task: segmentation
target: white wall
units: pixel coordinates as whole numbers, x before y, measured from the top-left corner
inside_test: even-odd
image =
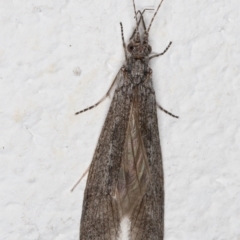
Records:
[[[75,112],[95,103],[105,94],[119,68],[124,61],[119,22],[123,21],[125,38],[129,38],[134,26],[133,12],[131,0],[93,0],[89,1],[77,0],[23,0],[19,1],[0,0],[0,7],[0,208],[0,240],[77,240],[78,236],[82,202],[86,177],[72,194],[70,189],[89,165],[110,103],[110,98],[96,108],[76,117]],[[165,240],[240,240],[240,147],[240,85],[239,81],[240,67],[240,0],[165,0],[150,32],[150,42],[155,52],[162,52],[171,39],[173,44],[165,56],[152,61],[153,79],[158,102],[167,109],[181,117],[177,120],[159,111],[159,124],[165,175],[166,200],[165,213]],[[160,0],[136,1],[137,8],[156,7]],[[149,12],[145,14],[148,24],[153,13]]]

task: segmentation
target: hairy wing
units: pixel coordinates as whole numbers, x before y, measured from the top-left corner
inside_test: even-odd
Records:
[[[159,136],[155,95],[152,85],[152,81],[151,80],[139,87],[139,118],[141,134],[146,152],[149,169],[149,177],[144,196],[139,200],[132,213],[130,218],[131,222],[130,235],[130,240],[163,240],[164,220],[164,189],[163,174],[162,159]]]
[[[103,127],[94,155],[90,168],[86,187],[84,195],[80,231],[80,240],[116,240],[119,234],[119,229],[121,217],[118,208],[118,203],[116,200],[116,190],[119,174],[119,170],[121,163],[121,154],[123,150],[128,119],[129,118],[130,104],[132,96],[129,92],[129,88],[125,85],[124,77],[121,70],[117,76],[119,84],[115,91],[112,102]]]
[[[117,186],[116,193],[117,199],[119,203],[119,208],[122,216],[130,216],[134,208],[138,202],[144,196],[148,182],[149,178],[149,167],[148,165],[146,151],[141,134],[139,119],[138,89],[136,87],[133,91],[133,96],[130,109],[127,129],[125,139],[121,162],[121,166],[119,172],[118,184]]]

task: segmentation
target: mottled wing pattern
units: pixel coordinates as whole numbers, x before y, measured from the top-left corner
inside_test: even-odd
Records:
[[[164,190],[162,158],[160,144],[157,115],[156,101],[151,78],[148,82],[143,84],[138,87],[138,102],[140,130],[146,151],[149,169],[149,179],[145,194],[135,207],[130,218],[131,222],[130,235],[130,240],[163,240],[164,222]]]
[[[90,168],[89,174],[84,196],[83,209],[81,223],[80,240],[118,240],[120,223],[123,216],[128,216],[131,222],[131,224],[129,236],[131,240],[163,240],[164,194],[162,160],[158,128],[155,94],[152,85],[151,79],[140,85],[134,87],[127,78],[124,78],[124,74],[120,71],[118,78],[119,83],[114,95],[111,105],[100,136]]]
[[[101,133],[94,155],[92,162],[90,166],[88,178],[84,195],[83,207],[80,230],[80,240],[116,240],[118,237],[121,218],[118,205],[118,201],[116,201],[116,190],[119,174],[119,170],[121,163],[121,157],[123,150],[125,139],[125,135],[127,127],[132,96],[131,91],[125,80],[121,70],[117,76],[118,86],[115,91],[112,102]]]
[[[133,210],[138,202],[144,195],[148,184],[149,176],[149,170],[147,156],[146,151],[141,134],[139,119],[138,96],[138,87],[133,88],[132,99],[131,105],[129,113],[128,124],[126,133],[119,174],[118,183],[116,191],[117,200],[119,203],[119,210],[122,216],[130,216]]]

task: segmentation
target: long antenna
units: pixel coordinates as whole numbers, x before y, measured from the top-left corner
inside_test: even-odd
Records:
[[[147,32],[149,32],[150,29],[154,19],[158,11],[161,6],[161,5],[164,0],[161,0],[160,4],[159,4],[157,9],[153,16],[153,17],[148,28]]]
[[[134,31],[132,35],[129,40],[131,40],[134,36],[138,28],[138,25],[139,27],[141,20],[143,25],[144,31],[146,31],[146,27],[145,22],[143,16],[144,12],[147,10],[155,10],[153,9],[146,9],[148,8],[145,9],[141,12],[139,9],[137,12],[137,16],[139,12],[140,16],[140,18],[137,24],[137,26]]]
[[[122,23],[120,22],[121,29],[121,33],[123,45],[125,56],[125,60],[127,60],[127,53],[126,46],[124,38],[123,29]]]
[[[138,32],[138,26],[137,17],[137,13],[136,8],[135,1],[133,0],[133,4],[135,16],[136,22],[136,28]]]

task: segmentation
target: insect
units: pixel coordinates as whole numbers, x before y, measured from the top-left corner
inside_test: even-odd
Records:
[[[157,107],[173,117],[179,118],[164,109],[156,102],[152,81],[152,71],[149,65],[149,61],[154,58],[162,55],[168,50],[172,43],[170,43],[162,53],[151,55],[152,48],[148,43],[148,37],[151,26],[156,15],[163,1],[161,1],[153,16],[148,28],[146,27],[143,15],[146,10],[137,12],[134,0],[133,4],[136,22],[136,26],[128,45],[125,44],[122,25],[120,22],[122,39],[125,56],[125,63],[119,71],[106,95],[96,104],[76,113],[79,114],[89,110],[97,106],[108,96],[115,85],[117,85],[113,97],[90,167],[84,196],[80,230],[80,240],[115,240],[119,238],[121,220],[125,217],[129,218],[130,222],[129,239],[134,240],[162,240],[164,233],[164,185],[162,159],[159,136],[157,113]],[[140,26],[142,26],[143,31],[141,39],[140,35]]]

